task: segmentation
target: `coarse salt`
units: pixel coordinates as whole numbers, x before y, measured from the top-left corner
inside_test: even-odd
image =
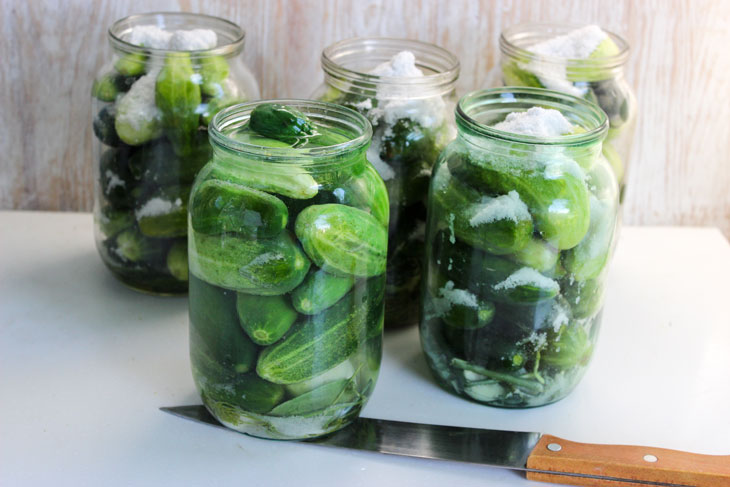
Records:
[[[184,51],[205,50],[214,48],[217,44],[217,35],[214,30],[204,29],[182,30],[167,31],[156,26],[152,25],[134,26],[125,36],[125,40],[133,45],[155,49],[167,49],[179,51]]]
[[[550,289],[552,291],[559,291],[559,284],[554,280],[543,275],[534,269],[529,267],[523,267],[514,272],[504,280],[492,286],[494,290],[512,289],[518,287],[518,286],[529,285]]]
[[[182,200],[178,197],[173,201],[164,199],[159,197],[156,197],[149,200],[140,208],[135,213],[136,217],[138,220],[144,217],[157,216],[168,214],[178,209],[182,206]]]
[[[568,134],[572,132],[574,128],[572,124],[563,115],[560,111],[553,109],[545,109],[541,107],[532,107],[526,111],[509,113],[505,120],[494,125],[493,128],[502,131],[516,134],[540,137],[554,137]]]
[[[137,131],[141,130],[142,126],[161,118],[161,112],[155,104],[155,88],[157,75],[159,70],[154,70],[140,78],[132,84],[129,91],[121,98],[118,104],[117,115],[117,121],[121,123],[127,124]]]
[[[473,216],[469,219],[469,223],[472,227],[493,222],[499,220],[511,220],[517,223],[531,218],[530,214],[526,205],[520,198],[519,194],[513,190],[504,195],[494,198],[485,197],[483,201],[472,206]]]
[[[423,77],[424,73],[415,65],[415,55],[409,51],[401,51],[396,54],[388,61],[380,64],[368,72],[369,74],[386,77],[395,77],[399,78],[408,77]]]
[[[545,56],[557,57],[563,59],[586,59],[593,53],[602,41],[609,36],[598,25],[589,25],[572,31],[566,34],[554,37],[527,47],[528,51]]]

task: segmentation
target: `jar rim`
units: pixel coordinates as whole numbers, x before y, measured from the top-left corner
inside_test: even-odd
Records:
[[[536,33],[545,33],[552,37],[565,34],[571,31],[589,25],[587,24],[563,23],[545,23],[522,23],[514,25],[502,31],[499,41],[501,52],[508,56],[528,61],[539,61],[545,63],[553,63],[563,65],[569,70],[578,67],[585,68],[590,67],[605,70],[610,70],[622,67],[628,61],[630,47],[627,41],[619,35],[600,27],[613,41],[619,48],[619,52],[614,55],[595,58],[582,59],[568,58],[538,54],[527,49],[527,42],[543,40],[549,37],[537,37]]]
[[[366,117],[356,111],[337,104],[303,99],[273,99],[271,100],[261,100],[237,104],[220,111],[214,117],[209,127],[209,136],[212,144],[220,146],[229,150],[264,157],[267,163],[295,163],[302,166],[322,166],[330,163],[320,159],[324,157],[328,158],[368,147],[372,136],[372,126]],[[225,133],[226,129],[240,126],[248,122],[251,113],[257,106],[274,103],[291,107],[300,111],[315,121],[326,117],[345,122],[348,127],[356,131],[357,135],[346,142],[325,146],[299,148],[293,147],[270,147],[253,144],[233,139]]]
[[[607,133],[609,124],[607,115],[596,105],[581,98],[561,92],[541,88],[527,87],[503,87],[475,91],[462,96],[458,103],[455,111],[457,124],[482,136],[494,139],[533,145],[549,146],[564,145],[581,145],[603,139]],[[525,135],[499,130],[479,121],[474,118],[475,110],[489,106],[501,106],[518,102],[531,102],[535,105],[554,105],[549,108],[560,107],[561,114],[564,110],[581,117],[581,121],[592,122],[589,130],[583,133],[564,135],[553,137],[544,137]]]
[[[169,53],[176,52],[182,52],[189,53],[192,58],[206,57],[216,55],[227,57],[237,54],[242,50],[245,38],[245,32],[239,25],[224,18],[204,14],[185,12],[151,12],[139,14],[133,14],[115,21],[108,30],[109,41],[114,49],[127,53],[144,53],[153,57],[163,57]],[[224,37],[226,41],[210,49],[200,50],[180,51],[169,49],[160,49],[141,46],[129,42],[123,39],[125,33],[134,26],[147,25],[163,26],[171,22],[183,24],[188,28],[206,28],[215,31],[219,38]]]
[[[372,90],[374,85],[412,88],[437,91],[441,94],[447,93],[453,89],[460,72],[460,63],[457,57],[449,51],[435,44],[412,39],[383,37],[353,37],[328,45],[321,53],[321,64],[326,76],[341,83],[344,82]],[[352,61],[357,55],[380,53],[383,62],[389,60],[394,54],[406,50],[415,53],[417,66],[430,72],[422,77],[400,77],[373,75],[363,70],[346,67],[346,63]]]

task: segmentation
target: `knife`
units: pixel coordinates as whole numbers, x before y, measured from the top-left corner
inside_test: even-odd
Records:
[[[423,424],[360,417],[346,427],[327,436],[302,441],[306,443],[412,457],[465,462],[525,471],[528,480],[533,480],[584,486],[637,487],[653,486],[672,487],[730,487],[730,456],[703,455],[651,447],[587,444],[569,441],[546,434]],[[187,419],[233,431],[220,423],[201,405],[162,407],[162,411]]]

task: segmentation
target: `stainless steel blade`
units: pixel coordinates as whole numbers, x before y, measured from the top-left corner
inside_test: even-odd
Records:
[[[561,482],[570,484],[580,479],[590,479],[600,481],[609,486],[618,483],[640,486],[679,487],[693,487],[687,484],[661,482],[595,475],[582,474],[551,470],[535,470],[526,468],[527,459],[540,438],[542,433],[507,431],[423,424],[360,417],[343,429],[324,437],[306,440],[306,443],[420,458],[465,462],[524,471],[546,473],[561,477]],[[190,420],[232,431],[220,423],[201,405],[162,407],[162,411]]]
[[[525,470],[527,458],[539,439],[540,433],[517,432],[412,423],[360,417],[343,429],[324,437],[306,440],[307,443],[421,458],[466,462],[513,469]],[[203,405],[164,407],[160,409],[171,414],[199,422],[227,429],[212,416]]]

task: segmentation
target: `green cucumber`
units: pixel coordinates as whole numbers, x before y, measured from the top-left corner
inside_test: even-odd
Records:
[[[331,405],[336,403],[346,392],[351,379],[342,379],[327,383],[319,387],[280,404],[271,410],[268,414],[272,416],[302,416],[311,414],[324,409]]]
[[[147,55],[143,53],[133,52],[124,55],[117,60],[114,67],[118,72],[124,76],[139,76],[145,73],[146,67]]]
[[[388,193],[384,183],[374,167],[369,164],[365,164],[361,172],[348,178],[332,191],[339,203],[357,208],[368,212],[374,216],[380,223],[387,227],[389,222],[389,202]]]
[[[257,162],[257,167],[248,167],[240,162],[238,158],[217,154],[215,159],[216,163],[210,170],[209,174],[211,178],[228,181],[269,193],[273,193],[296,199],[311,199],[319,193],[319,186],[316,180],[308,173],[297,167],[281,167],[271,168],[264,166],[265,163]]]
[[[191,349],[208,355],[213,363],[221,364],[224,369],[242,373],[252,370],[255,364],[257,353],[257,347],[245,334],[239,323],[235,300],[236,296],[235,292],[214,286],[191,274],[189,278]]]
[[[259,376],[274,383],[291,384],[307,380],[339,364],[356,351],[365,332],[364,322],[366,311],[366,306],[354,306],[353,300],[346,298],[319,314],[312,316],[294,327],[294,331],[277,343],[266,348],[260,353],[256,369]]]
[[[385,272],[387,248],[387,231],[377,219],[365,211],[339,204],[311,205],[298,214],[295,225],[295,232],[307,254],[317,266],[328,272],[344,276],[351,275],[363,277],[375,276]]]
[[[189,236],[190,242],[189,265],[192,272],[214,285],[250,294],[261,295],[277,295],[286,293],[297,287],[305,278],[311,263],[287,231],[274,238],[259,240],[252,240],[233,235],[209,236],[192,231]]]
[[[239,320],[242,327],[255,344],[266,346],[275,343],[286,333],[297,318],[297,313],[282,296],[260,296],[238,293],[236,303]]]
[[[195,146],[195,137],[198,127],[200,118],[198,108],[202,101],[200,87],[195,81],[195,74],[189,53],[181,52],[167,53],[163,66],[156,79],[155,90],[155,103],[162,114],[162,121],[167,137],[171,142],[176,153],[180,155],[186,155],[192,152]]]
[[[213,235],[229,232],[237,233],[246,237],[261,238],[275,237],[286,227],[288,215],[287,209],[283,202],[277,197],[264,192],[229,182],[209,179],[199,185],[193,197],[190,214],[192,227],[196,232]]]
[[[285,385],[287,392],[294,396],[298,396],[315,389],[326,383],[343,379],[349,379],[355,374],[355,370],[351,360],[347,359],[338,365],[326,371],[307,380],[301,382]]]
[[[137,208],[136,213],[139,228],[142,234],[148,237],[161,238],[183,237],[187,235],[187,203],[190,192],[190,187],[171,186],[163,188],[151,195]]]
[[[312,269],[303,283],[294,290],[291,295],[292,303],[294,307],[298,312],[309,315],[316,314],[335,304],[352,289],[354,282],[354,278],[350,276],[343,277],[328,273],[320,269]]]
[[[591,340],[583,327],[576,325],[561,327],[557,333],[548,340],[548,346],[541,354],[541,359],[544,364],[562,369],[565,369],[576,366],[586,366],[590,360],[592,355],[593,347]]]
[[[258,105],[251,113],[249,123],[250,129],[257,133],[266,137],[287,141],[295,138],[314,134],[314,127],[310,121],[304,114],[297,110],[290,107],[272,103]]]
[[[285,395],[285,391],[283,386],[263,380],[254,373],[248,373],[238,377],[233,384],[218,388],[214,388],[208,391],[208,395],[214,400],[227,403],[253,413],[264,414],[268,412],[283,400]]]
[[[510,255],[505,256],[509,259],[522,265],[531,267],[541,272],[548,272],[554,269],[558,263],[559,253],[556,249],[540,239],[536,238],[531,238],[523,248]]]

